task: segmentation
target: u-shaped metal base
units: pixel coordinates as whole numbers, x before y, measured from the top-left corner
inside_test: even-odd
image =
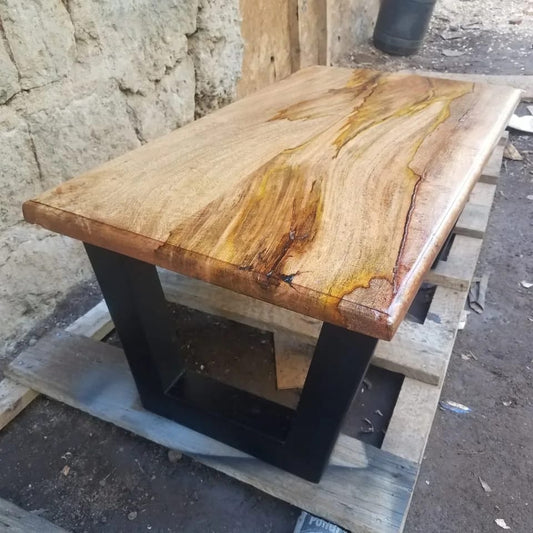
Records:
[[[291,409],[186,369],[180,353],[175,331],[171,324],[163,292],[155,266],[105,249],[86,244],[86,249],[121,341],[144,407],[149,410],[207,435],[312,482],[319,482],[337,439],[345,416],[364,378],[377,340],[327,323],[323,325],[297,409]]]

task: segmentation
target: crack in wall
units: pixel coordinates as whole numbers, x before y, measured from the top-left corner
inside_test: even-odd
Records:
[[[43,174],[42,169],[37,152],[36,146],[34,140],[33,133],[31,130],[31,125],[26,122],[28,134],[31,150],[35,160],[38,171],[39,180],[40,184],[44,187],[45,186]]]
[[[4,102],[0,106],[7,106],[11,105],[13,101],[19,96],[29,94],[32,90],[45,88],[53,85],[57,85],[61,84],[64,80],[62,77],[61,79],[48,82],[42,85],[38,85],[28,88],[22,88],[16,92]]]
[[[19,87],[21,82],[21,76],[20,71],[16,62],[14,56],[12,49],[4,29],[3,21],[0,15],[0,40],[2,41],[5,50],[12,63],[16,70],[17,74],[18,81]]]
[[[74,42],[75,50],[75,57],[77,61],[78,53],[78,39],[76,35],[76,29],[70,8],[69,0],[62,0],[62,3],[69,18],[70,22],[72,26]]]

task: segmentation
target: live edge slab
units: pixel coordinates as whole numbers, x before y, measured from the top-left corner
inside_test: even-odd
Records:
[[[25,220],[93,245],[194,277],[375,338],[392,339],[424,277],[452,228],[521,95],[519,91],[510,88],[397,73],[312,67],[69,181],[24,204]]]

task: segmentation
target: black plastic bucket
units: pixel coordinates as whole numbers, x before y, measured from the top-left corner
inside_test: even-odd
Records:
[[[429,24],[436,0],[382,0],[377,22],[374,32],[374,45],[379,49],[389,54],[396,55],[410,55],[416,53],[421,45]]]

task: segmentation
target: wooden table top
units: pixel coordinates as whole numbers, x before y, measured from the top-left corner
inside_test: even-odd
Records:
[[[402,320],[424,276],[454,224],[519,99],[520,92],[510,88],[365,70],[312,67],[69,181],[24,204],[24,218],[56,232],[243,293],[375,337],[390,339]]]

